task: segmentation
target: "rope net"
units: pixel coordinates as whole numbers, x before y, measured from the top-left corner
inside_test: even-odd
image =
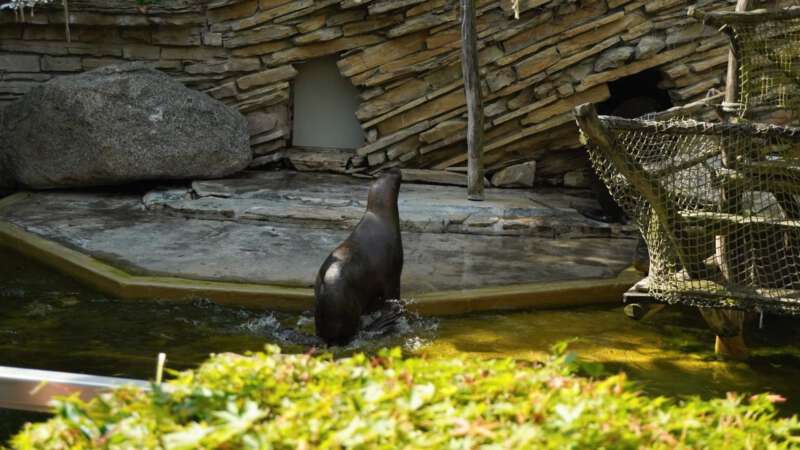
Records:
[[[594,167],[616,200],[639,227],[650,251],[650,291],[657,300],[703,307],[721,307],[800,314],[800,129],[761,125],[712,124],[681,119],[660,122],[599,117],[612,145],[610,149],[600,147],[588,136],[589,152]]]
[[[796,118],[796,112],[800,110],[800,47],[800,17],[784,17],[748,23],[731,22],[727,24],[739,65],[739,99],[737,104],[729,106],[741,117],[757,116],[761,113],[782,110],[790,116],[785,123]],[[785,11],[796,11],[800,8],[794,7]]]

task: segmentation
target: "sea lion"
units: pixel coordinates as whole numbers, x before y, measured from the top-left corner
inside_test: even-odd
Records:
[[[329,345],[342,345],[350,341],[357,333],[361,325],[361,316],[381,309],[388,299],[400,299],[400,282],[403,263],[403,253],[397,202],[401,180],[400,170],[392,169],[384,174],[371,185],[365,214],[348,238],[329,255],[320,268],[315,281],[315,316],[316,334]]]

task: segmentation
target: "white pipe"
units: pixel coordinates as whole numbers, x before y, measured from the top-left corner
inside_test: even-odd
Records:
[[[54,396],[65,396],[77,392],[83,400],[87,401],[105,391],[125,385],[131,385],[150,390],[150,383],[144,380],[99,376],[83,374],[50,371],[0,366],[0,408],[46,412],[51,411],[50,402]]]

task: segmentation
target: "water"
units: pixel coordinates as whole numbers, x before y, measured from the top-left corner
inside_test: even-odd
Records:
[[[604,364],[609,372],[625,371],[647,394],[672,396],[699,395],[706,398],[724,395],[727,391],[779,393],[788,399],[781,412],[800,413],[800,345],[800,322],[789,318],[766,317],[765,330],[750,330],[747,337],[755,356],[749,364],[717,361],[713,354],[713,336],[693,309],[667,309],[646,324],[626,319],[620,306],[560,310],[485,314],[438,319],[406,317],[390,336],[365,332],[346,348],[333,349],[339,355],[399,345],[409,353],[432,356],[542,358],[554,343],[577,337],[571,348],[584,359]],[[302,336],[313,334],[313,319],[308,315],[295,315],[222,307],[203,300],[184,305],[157,301],[123,301],[107,298],[7,250],[0,249],[0,365],[15,366],[140,378],[153,378],[157,352],[167,352],[169,368],[180,369],[195,366],[211,353],[256,351],[273,342],[288,352],[307,351]],[[6,428],[17,426],[6,412],[0,412],[0,420]],[[14,415],[19,423],[30,416]],[[0,436],[10,432],[0,427]]]

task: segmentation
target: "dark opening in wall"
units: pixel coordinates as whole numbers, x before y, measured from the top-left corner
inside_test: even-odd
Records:
[[[598,113],[606,115],[613,115],[628,118],[635,118],[647,113],[662,111],[673,106],[668,92],[658,87],[662,75],[657,69],[650,69],[618,80],[609,84],[610,98],[598,106]]]
[[[662,74],[654,68],[621,79],[609,84],[610,98],[597,107],[600,114],[617,116],[627,118],[636,118],[648,113],[666,110],[673,106],[668,92],[658,87]],[[590,186],[601,208],[601,212],[582,211],[586,215],[595,219],[610,222],[622,222],[625,216],[624,212],[612,197],[607,188],[592,169],[590,171]]]
[[[296,66],[298,73],[293,84],[293,121],[292,144],[297,147],[344,149],[355,149],[361,147],[365,140],[364,133],[355,114],[360,101],[358,91],[347,78],[341,75],[336,64],[336,55],[312,60]]]

